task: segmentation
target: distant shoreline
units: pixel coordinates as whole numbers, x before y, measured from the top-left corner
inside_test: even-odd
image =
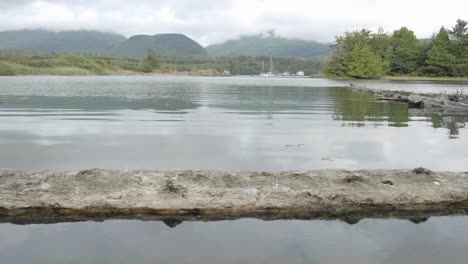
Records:
[[[70,76],[70,77],[102,76],[151,76],[156,77],[160,76],[169,77],[191,77],[189,76],[198,77],[234,77],[238,76],[249,77],[255,77],[258,75],[229,75],[207,71],[193,71],[191,72],[187,71],[161,72],[157,71],[150,73],[145,73],[121,70],[113,72],[109,72],[106,74],[96,74],[86,71],[79,70],[75,71],[72,67],[67,68],[58,68],[50,71],[43,71],[36,74],[24,74],[4,75],[0,75],[0,77],[18,77],[41,76],[61,76],[65,77]],[[388,76],[378,79],[364,79],[342,78],[334,78],[318,76],[282,76],[280,75],[269,78],[310,79],[323,79],[339,81],[362,81],[360,80],[369,81],[435,81],[458,82],[468,82],[468,77],[437,77],[415,76]],[[62,69],[65,71],[65,74],[62,73]]]
[[[109,72],[105,74],[93,74],[89,72],[79,71],[76,72],[78,74],[73,74],[74,72],[70,71],[71,74],[54,74],[58,71],[52,71],[49,73],[27,74],[4,75],[0,75],[0,77],[34,77],[41,76],[48,77],[46,76],[81,77],[114,76],[129,76],[164,77],[258,77],[264,79],[277,79],[281,78],[288,79],[312,79],[310,78],[319,79],[327,79],[322,77],[312,76],[285,76],[281,75],[266,77],[262,77],[259,75],[230,75],[208,71],[173,71],[169,72],[161,71],[157,71],[150,73],[146,73],[130,71],[126,71],[122,70],[122,71]]]

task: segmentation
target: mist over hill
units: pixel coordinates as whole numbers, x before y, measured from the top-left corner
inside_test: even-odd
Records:
[[[126,41],[126,37],[119,34],[103,32],[82,30],[83,31],[67,31],[57,32],[45,30],[19,30],[15,31],[8,31],[0,32],[0,50],[20,50],[31,51],[54,52],[73,52],[96,53],[103,53],[119,43]]]
[[[70,52],[85,53],[95,55],[121,57],[131,57],[135,58],[145,56],[148,49],[154,49],[158,55],[169,56],[244,56],[254,56],[297,57],[308,58],[327,57],[330,53],[330,48],[328,44],[298,39],[292,39],[280,37],[271,32],[250,36],[244,36],[235,40],[229,40],[222,44],[211,45],[205,48],[195,41],[185,35],[172,33],[151,35],[135,35],[127,39],[124,35],[114,33],[85,30],[56,32],[42,29],[34,30],[14,30],[0,32],[0,50],[35,51],[57,53]]]
[[[300,39],[294,39],[284,38],[276,35],[272,32],[271,32],[261,34],[248,36],[243,36],[238,39],[233,40],[229,40],[224,43],[211,45],[206,48],[209,55],[216,56],[269,56],[269,55],[281,57],[300,57],[307,58],[328,56],[331,51],[328,43],[326,44],[313,41],[308,41]]]

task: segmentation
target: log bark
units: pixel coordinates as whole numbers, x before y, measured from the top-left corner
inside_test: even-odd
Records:
[[[210,220],[229,219],[241,217],[254,217],[264,219],[287,219],[291,218],[310,219],[358,219],[366,217],[393,217],[412,218],[451,214],[465,213],[468,208],[468,172],[434,172],[420,168],[413,170],[364,170],[360,171],[334,170],[267,172],[253,172],[189,171],[124,171],[95,169],[76,172],[38,171],[34,172],[12,171],[0,171],[0,222],[33,223],[91,220],[101,220],[118,218],[131,219],[149,219]]]

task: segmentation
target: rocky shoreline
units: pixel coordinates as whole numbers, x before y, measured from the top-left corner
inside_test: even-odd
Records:
[[[348,88],[356,92],[367,94],[376,97],[377,100],[397,102],[407,104],[411,114],[431,114],[435,113],[444,114],[468,114],[468,102],[466,96],[463,95],[463,90],[454,94],[419,94],[403,91],[378,90],[364,87],[350,83]]]
[[[233,219],[248,217],[267,220],[280,219],[340,219],[353,224],[364,218],[403,218],[418,223],[431,216],[465,214],[468,210],[468,172],[435,172],[422,168],[412,170],[364,170],[358,171],[334,170],[269,172],[229,172],[192,170],[184,171],[128,171],[95,169],[75,172],[37,171],[30,172],[5,170],[0,170],[0,222],[21,224],[84,221],[100,221],[112,219],[162,220],[172,227],[183,221],[203,221]]]

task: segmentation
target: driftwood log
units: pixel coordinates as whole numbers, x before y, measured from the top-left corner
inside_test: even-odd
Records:
[[[360,171],[334,170],[267,172],[177,171],[119,171],[95,169],[76,172],[34,171],[30,172],[16,171],[0,171],[0,222],[25,223],[49,223],[66,221],[101,220],[118,218],[127,219],[171,220],[214,220],[244,217],[254,217],[262,219],[288,219],[292,218],[309,219],[347,219],[351,222],[367,217],[395,217],[413,219],[419,219],[433,215],[464,214],[468,208],[468,172],[434,172],[421,168],[413,170],[364,170]]]

